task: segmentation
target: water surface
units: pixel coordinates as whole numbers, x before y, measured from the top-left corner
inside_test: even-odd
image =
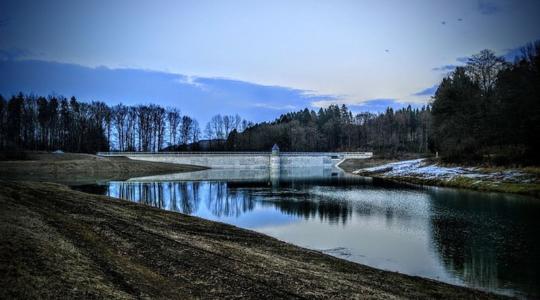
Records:
[[[377,268],[430,278],[453,284],[468,286],[511,295],[538,297],[540,282],[540,200],[514,195],[476,192],[442,188],[413,188],[344,174],[335,170],[306,170],[283,170],[278,175],[259,170],[213,170],[138,178],[125,181],[108,182],[97,185],[76,187],[84,190],[142,203],[163,209],[185,213],[254,230],[300,246],[319,250],[332,255]]]

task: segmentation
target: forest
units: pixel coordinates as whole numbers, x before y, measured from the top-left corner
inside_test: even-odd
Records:
[[[0,150],[38,150],[94,153],[100,151],[133,151],[196,150],[201,136],[201,131],[197,120],[181,113],[178,108],[164,108],[155,104],[130,106],[121,104],[109,106],[103,102],[96,101],[89,103],[78,101],[75,97],[67,98],[60,96],[43,97],[19,93],[7,100],[0,96]],[[209,139],[224,140],[232,130],[241,131],[251,124],[237,116],[227,116],[215,115],[207,125],[206,132]]]
[[[274,121],[254,124],[236,115],[215,115],[202,129],[195,118],[182,114],[178,108],[162,107],[158,105],[108,105],[103,102],[81,102],[74,97],[25,95],[21,93],[6,99],[0,95],[0,148],[4,151],[38,150],[94,153],[100,151],[175,151],[194,150],[217,151],[269,151],[276,142],[283,151],[372,151],[378,155],[395,156],[405,153],[438,154],[447,161],[534,164],[538,163],[540,128],[540,41],[523,48],[512,64],[487,49],[469,58],[466,65],[458,67],[443,79],[429,105],[418,108],[407,107],[396,110],[388,107],[385,112],[377,114],[366,112],[353,114],[347,106],[331,105],[316,111],[308,109],[283,114]]]
[[[433,98],[432,105],[432,124],[430,136],[433,142],[433,150],[440,152],[445,160],[455,162],[486,162],[496,164],[539,164],[540,145],[540,40],[521,49],[521,55],[515,58],[514,63],[509,63],[489,50],[484,50],[470,58],[465,66],[456,68],[451,74],[442,80]]]

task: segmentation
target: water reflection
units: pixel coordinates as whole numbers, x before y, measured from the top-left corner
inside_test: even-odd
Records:
[[[239,173],[235,171],[230,180],[219,179],[217,172],[193,173],[195,180],[186,180],[186,173],[171,176],[176,180],[167,180],[166,176],[118,182],[112,182],[99,186],[78,188],[86,189],[97,188],[95,192],[142,203],[164,209],[190,214],[255,230],[304,247],[322,250],[330,254],[375,267],[508,294],[539,296],[540,245],[538,241],[540,204],[537,200],[523,197],[435,188],[412,188],[379,181],[328,172],[324,174],[317,173],[309,178],[290,174],[271,181],[267,173]]]
[[[538,239],[540,235],[538,215],[539,209],[535,199],[529,200],[514,196],[495,194],[482,194],[481,198],[477,193],[455,192],[439,192],[431,190],[433,210],[431,220],[433,231],[434,247],[445,267],[470,285],[475,287],[508,288],[528,292],[530,296],[538,296],[540,281],[540,243]]]

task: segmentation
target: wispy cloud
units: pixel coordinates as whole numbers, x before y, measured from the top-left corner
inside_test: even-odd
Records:
[[[356,105],[360,102],[354,99],[342,98],[333,97],[329,97],[327,98],[323,98],[320,100],[313,101],[311,102],[311,106],[317,108],[325,108],[331,105],[343,105],[341,104],[350,105]]]
[[[410,103],[402,102],[396,99],[386,99],[383,98],[379,99],[371,99],[363,102],[359,104],[349,106],[355,113],[362,112],[380,113],[385,112],[389,107],[395,110],[406,107],[409,105],[413,108],[419,108],[421,105],[417,103]]]
[[[255,103],[251,105],[254,107],[274,110],[285,111],[290,111],[299,109],[297,106],[289,104],[287,105],[275,105],[267,103]]]
[[[418,108],[425,104],[419,103],[415,103],[411,102],[401,101],[397,99],[385,98],[378,98],[374,99],[371,99],[360,101],[352,99],[330,100],[323,100],[311,103],[313,107],[318,107],[325,108],[332,104],[337,104],[339,105],[344,104],[348,106],[354,113],[364,112],[377,113],[381,113],[387,110],[387,108],[398,109],[411,105],[414,108]]]
[[[184,75],[179,75],[177,81],[181,84],[189,85],[202,89],[206,88],[206,85],[202,83],[197,80],[198,78],[194,76]]]
[[[455,65],[449,64],[450,65],[445,65],[438,67],[432,68],[433,71],[452,71],[457,67],[459,66]]]
[[[433,86],[420,91],[413,94],[413,96],[433,96],[438,88],[438,84],[437,84]]]

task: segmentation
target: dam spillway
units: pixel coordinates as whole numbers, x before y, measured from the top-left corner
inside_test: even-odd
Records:
[[[339,168],[339,164],[348,159],[366,159],[372,157],[372,152],[281,152],[274,150],[271,152],[100,152],[96,155],[107,157],[126,157],[130,159],[157,162],[192,165],[201,166],[216,169],[260,169],[301,168],[309,168],[313,167],[324,168]]]

